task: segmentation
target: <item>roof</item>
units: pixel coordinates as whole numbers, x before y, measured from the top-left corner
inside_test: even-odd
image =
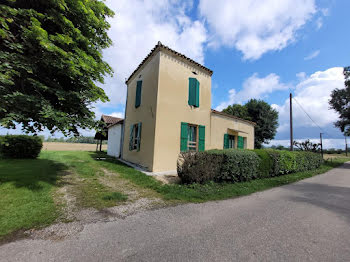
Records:
[[[239,120],[243,122],[249,123],[250,124],[256,126],[256,123],[251,121],[240,118],[236,116],[221,112],[217,111],[218,110],[211,109],[211,111],[212,113],[220,115],[234,119]]]
[[[109,128],[118,124],[122,124],[124,121],[124,119],[120,119],[118,122],[108,125],[107,128]]]
[[[119,118],[107,115],[102,115],[101,118],[102,121],[104,122],[108,125],[115,124],[123,120],[122,118]]]
[[[94,139],[101,140],[107,140],[108,138],[108,128],[114,125],[123,123],[124,119],[111,116],[107,115],[102,115],[101,117],[101,121],[103,121],[107,126],[103,128],[103,132],[100,131],[96,132]]]
[[[128,84],[129,81],[136,73],[146,62],[147,60],[158,52],[163,50],[164,51],[165,50],[181,58],[198,67],[205,71],[211,76],[213,73],[213,71],[206,67],[193,60],[178,52],[172,49],[167,46],[163,45],[159,40],[157,44],[146,57],[139,65],[129,77],[126,81],[125,83]]]

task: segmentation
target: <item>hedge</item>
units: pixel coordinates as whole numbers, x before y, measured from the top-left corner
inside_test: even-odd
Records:
[[[0,137],[0,155],[5,158],[37,158],[43,146],[42,141],[38,136],[16,135],[8,135]]]
[[[178,163],[178,174],[183,183],[203,183],[209,181],[213,181],[220,182],[225,181],[234,182],[247,181],[258,177],[258,167],[260,162],[258,157],[254,152],[243,150],[225,149],[227,150],[211,150],[203,152],[195,152],[181,153]]]
[[[316,153],[299,151],[294,152],[279,150],[252,150],[228,149],[226,150],[211,150],[203,152],[191,152],[181,153],[178,162],[178,174],[183,183],[203,183],[210,181],[223,182],[221,181],[236,182],[247,181],[258,178],[265,178],[314,169],[319,167],[323,161],[321,155]]]
[[[265,150],[271,158],[273,162],[272,170],[271,168],[270,172],[270,176],[275,176],[304,171],[311,170],[319,167],[323,162],[321,154],[314,153],[310,152],[300,151],[296,151],[290,152],[292,151],[274,150]]]

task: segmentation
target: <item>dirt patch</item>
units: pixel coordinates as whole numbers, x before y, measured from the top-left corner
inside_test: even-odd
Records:
[[[156,179],[161,182],[165,184],[179,184],[181,181],[179,177],[177,176],[179,175],[154,175],[156,176],[152,176]]]
[[[99,210],[92,208],[83,208],[78,205],[77,200],[74,194],[75,186],[83,180],[73,173],[67,173],[63,176],[61,181],[62,185],[55,194],[56,203],[61,207],[62,215],[57,223],[45,228],[39,229],[33,229],[25,231],[24,234],[30,238],[35,239],[41,239],[58,241],[76,234],[83,230],[86,224],[101,222],[108,222],[123,219],[140,211],[158,208],[166,206],[166,203],[161,199],[153,196],[145,189],[134,188],[136,187],[128,181],[120,178],[118,174],[110,171],[106,169],[102,169],[103,175],[98,177],[98,181],[105,186],[122,193],[128,195],[128,200],[116,206]],[[148,195],[149,193],[151,197],[144,197]]]

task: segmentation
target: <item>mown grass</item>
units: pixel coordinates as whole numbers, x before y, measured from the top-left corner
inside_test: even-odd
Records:
[[[47,225],[53,222],[59,216],[59,212],[52,197],[53,190],[57,185],[59,178],[59,173],[66,168],[62,164],[45,159],[37,159],[35,160],[0,160],[0,239],[4,236],[20,229],[27,229],[41,225]]]
[[[55,198],[57,189],[64,185],[62,178],[68,173],[74,178],[71,182],[74,189],[74,193],[78,204],[83,207],[93,207],[99,209],[116,205],[127,200],[127,195],[123,193],[122,187],[120,190],[102,184],[98,178],[105,177],[105,169],[117,174],[107,179],[124,180],[123,185],[131,186],[133,190],[138,191],[142,197],[161,197],[166,203],[203,202],[211,200],[217,200],[241,196],[298,181],[325,172],[350,160],[350,158],[338,158],[324,163],[319,169],[271,178],[255,180],[248,182],[232,184],[228,183],[214,183],[185,185],[181,184],[165,185],[155,179],[129,167],[115,159],[108,156],[104,153],[68,151],[43,151],[37,160],[0,160],[0,240],[5,236],[19,230],[48,225],[54,222],[60,215],[60,209]]]
[[[92,207],[98,209],[114,206],[119,202],[123,202],[127,200],[127,195],[120,192],[116,192],[113,188],[104,185],[99,182],[99,177],[105,175],[101,168],[100,161],[97,161],[94,157],[95,153],[81,151],[77,152],[69,151],[43,151],[39,157],[62,163],[72,172],[77,175],[76,180],[72,181],[74,184],[74,192],[78,205],[82,207]],[[115,196],[119,195],[119,197]]]

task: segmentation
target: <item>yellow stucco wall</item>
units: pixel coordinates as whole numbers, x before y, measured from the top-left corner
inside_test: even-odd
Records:
[[[140,165],[149,170],[153,170],[153,157],[154,147],[155,127],[157,104],[158,81],[159,59],[160,55],[159,53],[150,59],[129,82],[128,85],[127,99],[124,135],[122,158],[126,160]],[[130,152],[129,148],[130,126],[135,123],[142,122],[140,151],[134,150]],[[136,86],[138,80],[142,80],[141,105],[137,108],[135,108]]]
[[[180,151],[180,146],[181,122],[205,126],[205,134],[206,148],[210,140],[210,119],[211,97],[211,77],[206,73],[178,59],[177,57],[166,52],[161,52],[160,59],[159,82],[155,139],[154,162],[153,171],[158,172],[163,171],[176,170],[176,164],[178,155]],[[188,96],[189,80],[190,76],[196,78],[200,83],[200,96],[199,107],[195,108],[188,105]],[[197,72],[196,76],[193,72]]]
[[[224,138],[224,134],[229,134],[235,136],[235,146],[237,149],[237,136],[243,136],[246,140],[246,149],[254,149],[254,125],[240,120],[224,116],[218,114],[212,113],[211,116],[211,134],[210,149],[223,149]]]
[[[128,89],[122,158],[126,160],[140,165],[152,172],[175,171],[178,156],[180,152],[181,122],[205,126],[205,149],[223,149],[223,138],[225,133],[246,137],[246,146],[250,149],[254,149],[254,126],[246,122],[216,114],[211,112],[211,77],[208,72],[196,66],[166,50],[162,50],[146,62],[128,82]],[[200,99],[198,109],[188,105],[189,77],[195,77],[200,82]],[[130,125],[142,122],[141,142],[140,151],[129,151]],[[140,107],[135,108],[136,84],[139,79],[143,81]]]

